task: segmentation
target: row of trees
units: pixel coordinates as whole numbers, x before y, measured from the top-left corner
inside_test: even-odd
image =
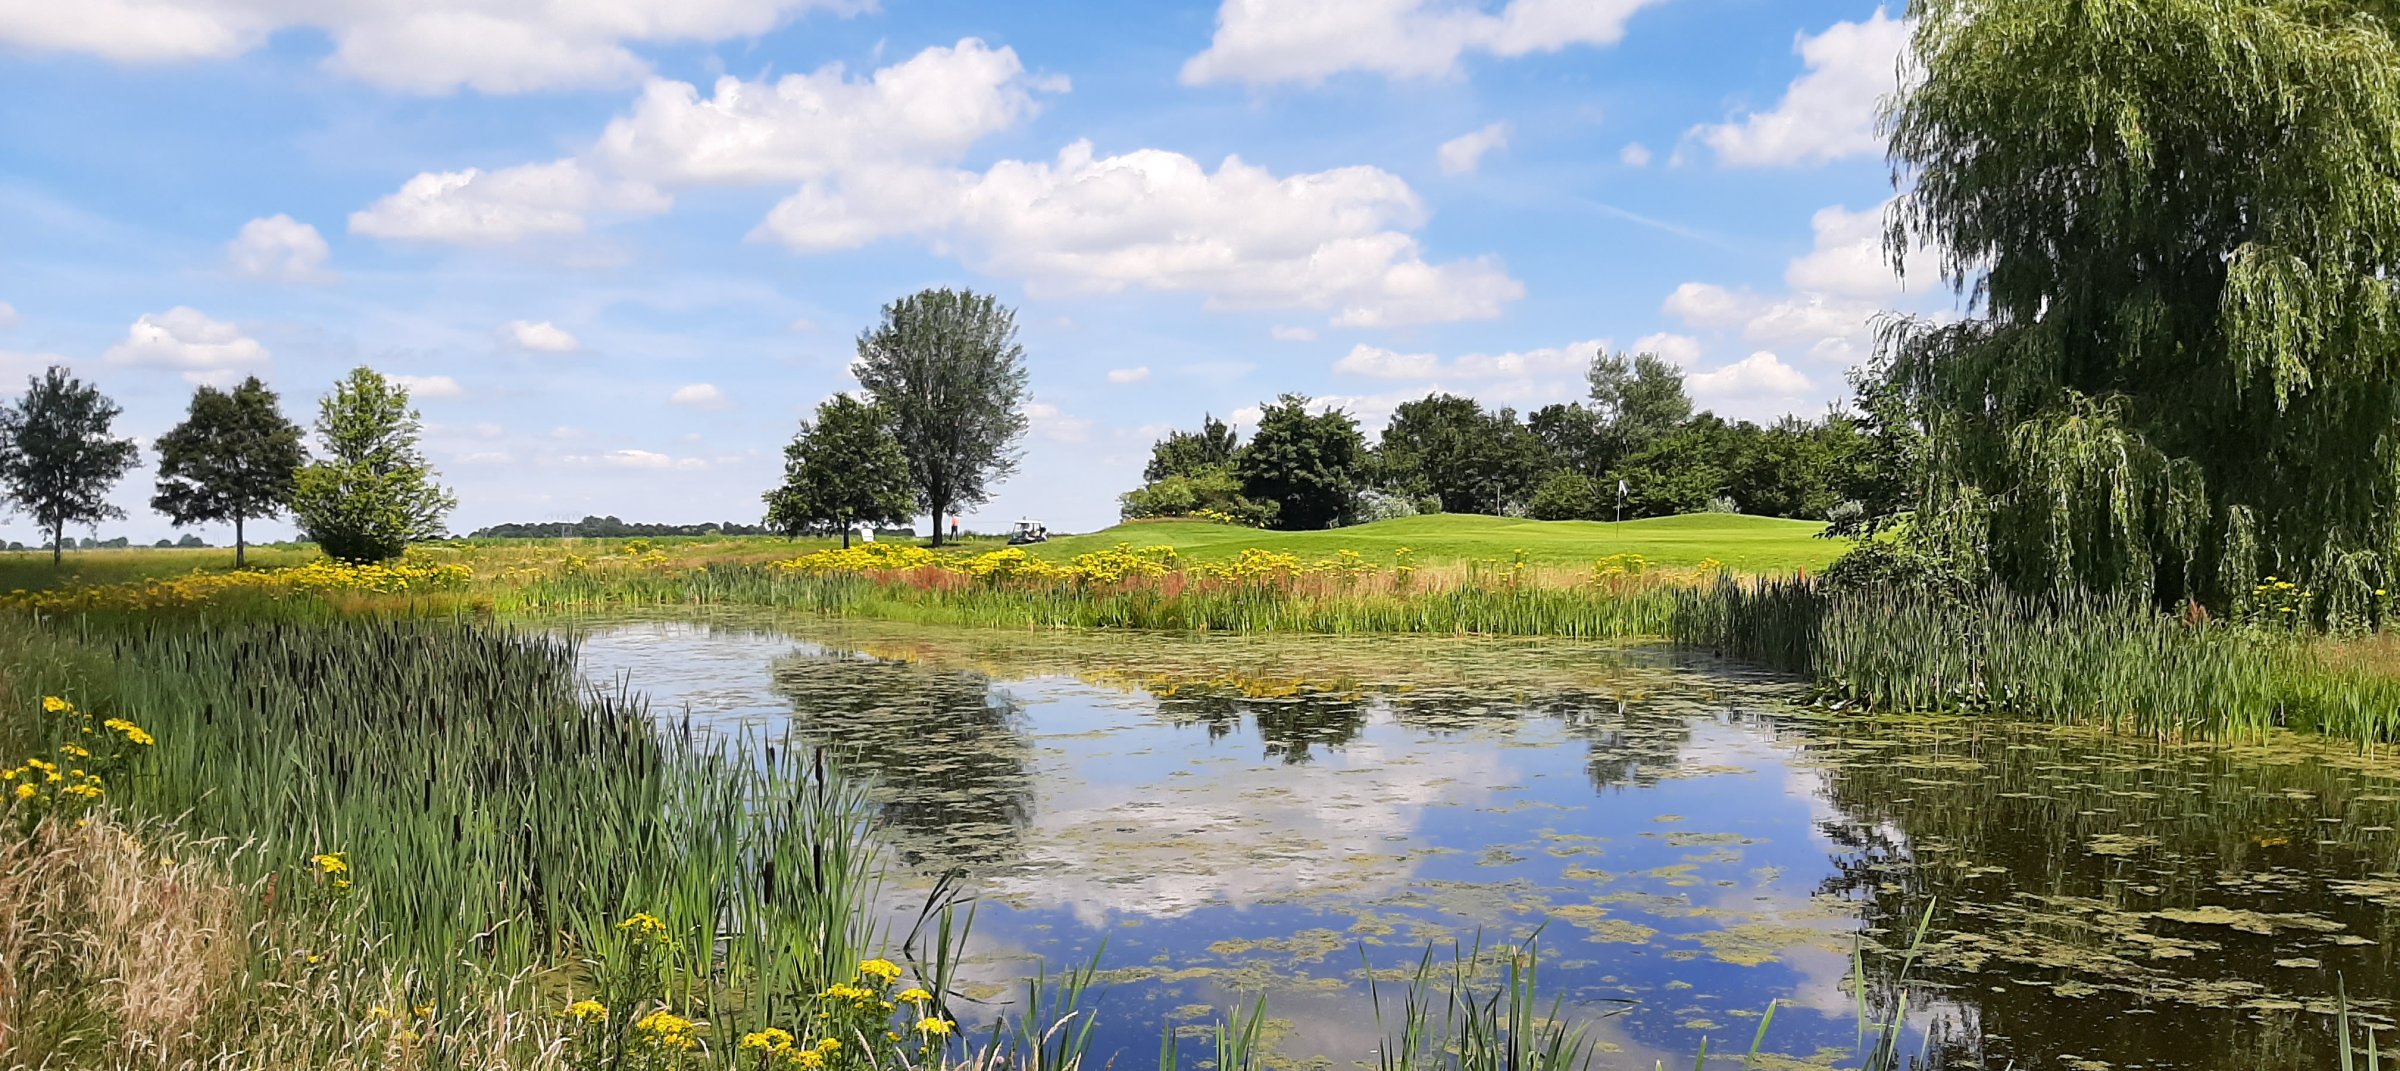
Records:
[[[253,376],[229,390],[200,385],[182,422],[157,439],[158,477],[152,505],[180,528],[205,522],[234,525],[237,566],[246,560],[246,522],[290,513],[306,537],[336,559],[365,562],[395,558],[412,541],[442,537],[444,518],[456,501],[437,484],[417,445],[422,423],[404,388],[363,366],[353,371],[321,401],[315,427],[323,456],[311,461],[300,428],[282,414],[276,394]],[[0,409],[0,486],[12,508],[29,515],[47,532],[55,561],[66,546],[65,527],[124,517],[107,495],[139,461],[138,446],[112,430],[122,409],[93,386],[55,365],[31,380],[27,394]]]
[[[1013,474],[1019,461],[1017,446],[1029,424],[1024,410],[1028,377],[1012,311],[987,295],[939,288],[914,294],[884,307],[879,323],[860,335],[853,372],[863,389],[860,396],[840,394],[821,404],[787,447],[785,481],[765,494],[767,527],[785,535],[840,531],[845,546],[856,527],[907,524],[921,511],[934,517],[933,545],[944,543],[943,517],[987,500],[990,488]]]
[[[1652,516],[1725,508],[1775,516],[1831,519],[1857,510],[1844,504],[1872,488],[1876,458],[1862,418],[1838,410],[1815,422],[1791,417],[1766,427],[1695,411],[1676,367],[1652,355],[1596,354],[1588,370],[1588,399],[1543,407],[1522,420],[1511,408],[1487,409],[1473,399],[1438,393],[1398,406],[1372,446],[1349,413],[1313,410],[1307,398],[1290,394],[1263,408],[1259,426],[1245,444],[1226,423],[1207,417],[1198,431],[1175,431],[1155,445],[1141,487],[1121,497],[1126,517],[1209,515],[1255,525],[1304,530],[1420,512],[1507,514],[1554,520]]]
[[[469,538],[515,539],[524,538],[634,538],[765,535],[771,531],[762,525],[730,521],[719,523],[677,524],[626,522],[615,516],[586,516],[577,522],[505,522],[469,532]]]

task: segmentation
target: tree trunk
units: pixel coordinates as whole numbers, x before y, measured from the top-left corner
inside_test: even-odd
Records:
[[[842,537],[842,549],[846,550],[851,548],[852,527],[847,521],[841,523]]]
[[[244,568],[246,547],[244,536],[244,518],[237,514],[233,519],[236,532],[236,569]]]
[[[53,560],[54,568],[61,564],[63,552],[63,521],[53,524]]]
[[[944,500],[929,503],[932,507],[932,546],[938,549],[945,545],[945,524],[950,503]]]

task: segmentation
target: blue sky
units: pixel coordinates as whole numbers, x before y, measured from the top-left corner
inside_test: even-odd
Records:
[[[1524,409],[1580,395],[1580,367],[1597,344],[1654,349],[1685,365],[1701,405],[1748,419],[1820,411],[1869,347],[1874,314],[1955,307],[1920,253],[1903,287],[1882,260],[1878,220],[1892,183],[1871,126],[1907,29],[1893,11],[1832,0],[1306,0],[1002,4],[923,0],[94,0],[0,6],[0,374],[11,386],[48,363],[66,363],[124,404],[123,429],[146,442],[178,419],[194,384],[261,374],[304,424],[332,380],[359,363],[413,382],[431,458],[462,501],[453,528],[608,514],[651,521],[754,520],[796,421],[849,379],[854,340],[886,301],[928,285],[989,290],[1018,309],[1036,403],[1022,471],[969,520],[988,528],[1028,513],[1066,530],[1105,525],[1160,432],[1296,390],[1348,407],[1374,430],[1395,403],[1438,388]],[[130,516],[101,533],[165,536],[146,464],[116,494]],[[21,518],[0,537],[32,540]]]

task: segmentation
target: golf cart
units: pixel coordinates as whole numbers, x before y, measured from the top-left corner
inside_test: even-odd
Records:
[[[1009,545],[1026,545],[1046,542],[1049,538],[1046,527],[1039,522],[1031,519],[1021,519],[1016,522],[1008,541]]]

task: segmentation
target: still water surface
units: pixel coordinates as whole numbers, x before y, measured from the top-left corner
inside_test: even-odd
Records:
[[[1159,1023],[1203,1021],[1265,993],[1283,1061],[1349,1068],[1376,1046],[1364,976],[1413,968],[1426,949],[1539,940],[1542,988],[1597,1025],[1612,1067],[1687,1066],[1705,1037],[1716,1051],[1745,1051],[1770,1000],[1779,1004],[1766,1047],[1797,1065],[1848,1063],[1858,1042],[1859,950],[1871,1006],[1896,1005],[1898,954],[1929,909],[1933,921],[1908,984],[1908,1049],[1933,1067],[2237,1069],[2332,1066],[2336,985],[2377,1024],[2400,986],[2400,784],[2390,763],[2313,745],[2171,747],[2083,732],[1955,720],[1868,724],[1807,709],[1789,682],[1670,648],[1485,640],[1052,635],[719,618],[605,623],[583,631],[586,676],[648,694],[655,715],[754,738],[830,747],[872,775],[901,856],[916,875],[962,870],[979,894],[972,975],[998,1000],[1039,963],[1107,967],[1099,1050],[1135,1067],[1156,1051]]]

